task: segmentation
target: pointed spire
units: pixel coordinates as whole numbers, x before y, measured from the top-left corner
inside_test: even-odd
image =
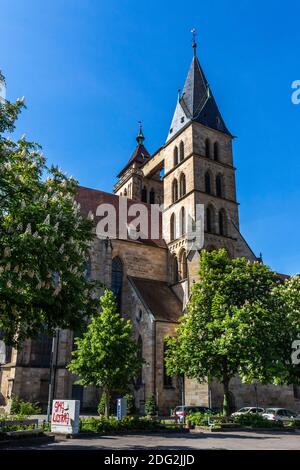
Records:
[[[138,120],[139,126],[139,130],[138,134],[136,138],[137,144],[135,149],[128,162],[118,175],[118,178],[122,176],[126,170],[132,166],[133,165],[138,168],[140,167],[147,161],[152,157],[144,146],[143,143],[145,139],[142,129],[142,122]]]
[[[167,141],[180,131],[189,121],[196,121],[206,126],[224,133],[231,135],[227,128],[216,103],[206,78],[199,62],[196,52],[197,46],[195,38],[196,34],[196,30],[192,29],[192,39],[193,57],[185,82],[182,94],[177,103],[167,140]]]
[[[136,138],[137,143],[142,145],[145,139],[145,138],[142,131],[142,122],[140,121],[138,121],[139,125],[139,132]]]

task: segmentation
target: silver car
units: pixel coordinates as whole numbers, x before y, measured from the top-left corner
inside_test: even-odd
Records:
[[[300,421],[300,417],[297,413],[284,408],[267,408],[263,414],[262,416],[267,419],[273,421],[291,422],[292,421]]]
[[[246,414],[262,414],[265,412],[264,408],[258,407],[244,407],[235,412],[230,415],[233,417],[234,417]]]

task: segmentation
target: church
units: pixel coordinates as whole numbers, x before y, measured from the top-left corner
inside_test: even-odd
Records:
[[[200,250],[191,250],[186,229],[188,216],[196,220],[196,206],[203,206],[204,222],[203,248],[207,250],[226,248],[231,257],[245,257],[252,261],[258,260],[239,230],[239,205],[236,193],[235,167],[233,162],[232,143],[234,137],[226,126],[197,56],[197,45],[193,39],[193,54],[182,92],[179,92],[175,109],[166,140],[152,156],[148,151],[141,126],[136,139],[136,146],[126,165],[119,173],[112,194],[80,186],[77,197],[83,216],[93,215],[95,224],[95,235],[87,265],[87,277],[100,281],[115,292],[120,312],[132,321],[134,334],[145,363],[132,386],[137,410],[143,412],[145,400],[154,393],[160,414],[169,414],[171,408],[181,404],[220,407],[222,402],[222,387],[218,382],[199,384],[187,378],[167,376],[164,367],[164,337],[173,334],[188,301],[193,283],[197,282]],[[35,340],[27,340],[21,349],[4,348],[0,377],[0,406],[5,406],[13,394],[46,406],[48,395],[52,338],[41,337]],[[153,215],[152,206],[164,206],[159,218],[159,230],[155,236],[133,238],[121,236],[118,230],[115,236],[98,236],[99,207],[114,207],[118,219],[125,216],[121,208],[124,201],[129,209],[140,203],[148,210],[150,223]],[[54,362],[54,394],[56,398],[81,399],[81,409],[94,409],[99,400],[99,390],[75,384],[76,379],[65,367],[70,361],[76,333],[61,329],[57,334],[53,352]],[[300,395],[297,387],[253,384],[243,385],[238,377],[231,382],[231,409],[249,405],[276,406],[300,409]]]

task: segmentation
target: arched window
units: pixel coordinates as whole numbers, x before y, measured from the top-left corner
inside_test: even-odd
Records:
[[[183,250],[181,250],[179,257],[179,263],[180,279],[183,280],[187,278],[187,261],[186,252],[183,248]]]
[[[226,214],[223,208],[219,212],[219,234],[224,236],[227,234],[226,219]]]
[[[149,200],[150,204],[154,204],[155,202],[155,192],[153,188],[151,188],[149,196]]]
[[[184,173],[183,172],[180,176],[179,184],[180,188],[180,197],[184,196],[186,193],[186,178]]]
[[[205,191],[207,194],[211,194],[211,176],[209,171],[208,170],[205,174]]]
[[[173,203],[177,201],[178,197],[178,184],[177,179],[174,179],[172,183],[172,201]]]
[[[52,338],[46,335],[41,335],[37,338],[31,340],[30,361],[31,366],[49,367],[51,359],[52,341],[53,342]]]
[[[141,335],[139,335],[137,343],[138,352],[137,353],[138,359],[142,361],[143,357],[143,343]],[[142,378],[143,366],[141,365],[138,376],[136,378],[135,384],[137,389],[139,389],[142,385],[143,381]]]
[[[181,236],[185,235],[186,231],[186,227],[185,214],[185,210],[183,206],[180,211],[180,234]]]
[[[173,384],[172,377],[168,375],[167,376],[166,364],[166,360],[165,362],[166,356],[166,351],[167,347],[166,342],[164,342],[163,355],[163,382],[164,388],[173,388]]]
[[[123,265],[122,261],[119,257],[115,257],[112,261],[112,273],[111,288],[116,298],[119,313],[121,310],[122,291],[123,275]]]
[[[180,161],[181,163],[184,159],[184,144],[182,140],[179,145],[179,153]]]
[[[211,154],[210,147],[210,140],[207,138],[205,141],[205,154],[207,158],[210,158]]]
[[[174,165],[175,167],[178,163],[178,148],[176,145],[174,148],[173,155]]]
[[[171,276],[172,274],[172,283],[177,284],[179,280],[178,265],[178,261],[176,256],[174,254],[172,257],[172,262],[171,266],[172,270]]]
[[[144,186],[142,190],[141,197],[142,202],[147,202],[147,190],[145,186]]]
[[[219,161],[219,145],[216,141],[214,144],[214,159],[215,161]]]
[[[212,206],[208,206],[206,209],[206,228],[207,232],[214,233],[214,210]]]
[[[172,241],[176,239],[176,217],[174,213],[172,213],[170,221],[170,241]]]
[[[124,197],[128,196],[127,195],[127,189],[125,187],[124,193]]]
[[[223,190],[222,177],[221,175],[217,175],[216,180],[216,195],[219,197],[223,197]]]

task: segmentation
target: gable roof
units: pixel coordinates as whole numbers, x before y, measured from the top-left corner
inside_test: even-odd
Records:
[[[82,216],[87,217],[89,213],[93,214],[95,225],[100,221],[102,217],[96,215],[97,208],[102,204],[110,204],[114,207],[116,214],[116,238],[119,239],[120,204],[120,197],[124,203],[125,199],[127,203],[127,209],[129,210],[130,206],[137,202],[127,197],[121,197],[117,195],[81,186],[77,190],[76,200],[80,205],[80,211]],[[160,211],[159,216],[159,234],[158,238],[151,238],[151,221],[152,213],[150,204],[139,202],[139,203],[147,208],[148,220],[148,234],[148,238],[135,240],[137,242],[148,245],[164,248],[167,246],[163,238],[162,221],[162,215]],[[128,226],[136,216],[129,216],[127,211],[127,218],[123,219]],[[132,241],[129,237],[125,240]]]

